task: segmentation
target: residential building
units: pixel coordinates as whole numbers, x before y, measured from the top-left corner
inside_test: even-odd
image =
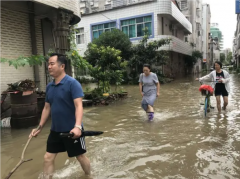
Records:
[[[235,35],[233,43],[233,49],[234,49],[233,53],[235,64],[237,67],[238,69],[240,66],[240,14],[237,14],[237,24],[236,28]]]
[[[163,39],[166,38],[171,38],[172,40],[170,44],[165,46],[160,49],[169,50],[170,52],[170,60],[167,65],[162,68],[165,75],[174,76],[184,73],[184,56],[192,54],[192,48],[184,39],[186,35],[192,33],[192,25],[181,12],[176,1],[164,0],[125,0],[121,1],[117,0],[107,0],[104,9],[100,5],[98,10],[94,10],[94,12],[90,9],[86,10],[85,8],[81,7],[82,18],[81,23],[78,24],[78,28],[81,33],[76,35],[77,39],[84,39],[82,40],[77,40],[77,47],[81,55],[83,56],[89,42],[91,42],[94,38],[98,38],[103,32],[110,31],[115,28],[122,30],[126,34],[128,35],[133,44],[137,44],[143,35],[142,28],[148,27],[150,35],[150,41]],[[88,2],[84,1],[84,5],[90,3],[94,6],[96,1],[89,0]]]
[[[57,52],[64,54],[69,48],[68,38],[69,32],[69,25],[77,24],[80,20],[80,16],[79,1],[65,0],[31,0],[27,1],[1,1],[1,58],[12,59],[16,59],[21,56],[29,57],[33,54],[46,55],[51,48]],[[16,69],[12,66],[9,66],[8,63],[1,63],[1,91],[7,90],[8,84],[22,80],[29,79],[34,80],[39,90],[44,91],[47,83],[50,79],[45,65],[31,67],[27,66]]]
[[[203,68],[205,68],[209,70],[211,68],[212,64],[213,63],[211,59],[210,42],[210,32],[211,14],[210,5],[208,4],[202,4],[202,42],[203,60]]]
[[[182,12],[192,25],[192,34],[185,36],[185,41],[189,43],[195,51],[196,50],[202,52],[203,50],[203,42],[202,37],[203,39],[202,28],[202,10],[203,12],[202,5],[202,0],[193,0],[195,1],[189,0],[178,0],[179,5]],[[193,71],[194,73],[198,73],[201,71],[202,67],[202,59],[199,59],[195,65]]]
[[[211,24],[211,28],[210,30],[212,38],[215,39],[217,38],[218,40],[218,42],[220,50],[224,49],[223,48],[223,35],[219,28],[219,24],[217,23],[213,23]]]

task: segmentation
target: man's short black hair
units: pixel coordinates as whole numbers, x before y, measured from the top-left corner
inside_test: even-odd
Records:
[[[150,65],[148,64],[144,64],[143,67],[147,67],[147,68],[151,69]]]
[[[55,56],[57,56],[57,62],[60,64],[64,64],[65,66],[65,71],[67,67],[67,59],[65,55],[57,53],[51,53],[49,58]]]
[[[215,63],[219,64],[221,69],[222,67],[222,63],[219,61],[215,61],[214,64],[214,70],[215,68]]]

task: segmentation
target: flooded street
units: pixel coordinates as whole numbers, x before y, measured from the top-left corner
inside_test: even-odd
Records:
[[[101,107],[85,108],[84,118],[83,118],[85,130],[98,130],[106,132],[100,136],[86,138],[87,146],[87,155],[91,161],[92,171],[92,175],[94,179],[165,179],[233,179],[240,178],[240,78],[236,75],[231,75],[231,93],[229,97],[229,105],[227,111],[223,112],[219,115],[216,108],[210,112],[206,118],[203,117],[203,106],[199,105],[205,100],[198,90],[200,84],[191,78],[186,78],[167,84],[161,86],[160,96],[155,103],[155,120],[152,122],[147,122],[145,113],[140,106],[141,99],[138,86],[126,86],[125,89],[130,93],[127,99],[106,107]],[[19,160],[24,146],[28,139],[30,129],[17,130],[3,129],[1,133],[2,138],[1,149],[1,178],[5,177],[10,170],[15,167]],[[22,164],[19,168],[10,179],[36,179],[41,177],[43,158],[46,148],[46,142],[51,122],[52,121],[48,121],[41,134],[32,140],[25,154],[25,159],[33,159],[32,161]],[[69,160],[66,153],[60,153],[56,160],[56,170],[53,179],[84,179],[84,174],[81,168],[74,158]],[[211,97],[212,105],[216,106],[215,98]]]

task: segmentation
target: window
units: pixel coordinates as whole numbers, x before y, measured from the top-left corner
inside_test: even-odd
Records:
[[[199,31],[201,30],[201,25],[198,21],[196,24],[196,30]]]
[[[144,16],[146,17],[141,17],[125,20],[121,21],[121,30],[130,38],[140,37],[144,36],[143,28],[147,28],[148,30],[149,35],[152,35],[152,16]]]
[[[98,38],[99,38],[100,35],[104,32],[111,31],[116,28],[116,22],[109,22],[111,23],[106,23],[97,25],[93,25],[92,28],[92,33],[93,39]]]
[[[182,9],[186,9],[187,7],[187,0],[182,0],[180,3],[180,7],[181,11]]]
[[[76,44],[84,44],[84,28],[80,28],[76,30]]]

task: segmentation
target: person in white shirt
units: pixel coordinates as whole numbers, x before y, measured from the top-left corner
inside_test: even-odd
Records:
[[[226,110],[226,108],[228,104],[228,96],[230,92],[230,87],[229,83],[230,81],[230,77],[229,73],[225,70],[222,69],[222,64],[220,61],[216,61],[214,64],[215,70],[213,71],[209,74],[201,78],[197,78],[196,80],[201,82],[202,81],[213,81],[212,86],[215,90],[214,93],[216,98],[218,111],[221,112],[221,109]],[[222,108],[221,107],[221,95],[223,98],[224,104]]]

